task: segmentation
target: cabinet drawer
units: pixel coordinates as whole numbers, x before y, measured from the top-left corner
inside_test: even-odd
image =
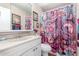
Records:
[[[3,51],[0,51],[0,55],[5,56],[18,56],[25,52],[27,50],[28,50],[33,47],[39,44],[41,44],[41,40],[40,39],[36,39],[34,40],[20,44],[14,47],[7,49]]]
[[[40,44],[36,46],[25,52],[22,56],[41,56],[41,45]]]
[[[41,44],[37,45],[39,46],[36,46],[34,55],[37,56],[41,56]]]

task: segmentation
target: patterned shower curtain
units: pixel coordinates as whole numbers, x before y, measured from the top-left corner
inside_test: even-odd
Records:
[[[41,15],[40,20],[40,31],[41,39],[42,43],[48,43],[52,48],[51,52],[54,54],[58,54],[57,53],[60,55],[72,56],[77,55],[77,47],[76,32],[76,25],[75,24],[76,22],[74,9],[75,9],[73,4],[69,4],[71,5],[67,5],[57,8],[55,8],[51,10],[45,12]]]

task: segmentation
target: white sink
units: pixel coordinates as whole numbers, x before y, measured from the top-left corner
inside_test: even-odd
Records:
[[[28,39],[35,37],[33,36],[23,36],[25,37],[20,37],[13,39],[11,39],[7,40],[13,42],[17,41],[28,40],[26,39],[30,40]]]

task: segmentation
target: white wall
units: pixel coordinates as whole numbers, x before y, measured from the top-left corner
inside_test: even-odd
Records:
[[[79,32],[78,29],[78,23],[77,19],[79,19],[79,3],[77,3],[75,4],[76,8],[76,34],[77,32],[76,37]],[[78,37],[77,36],[77,38],[78,38]]]
[[[32,4],[32,7],[33,11],[37,12],[40,17],[41,13],[43,13],[42,9],[38,6],[34,4]]]
[[[79,18],[79,3],[76,4],[77,8],[77,12],[76,10],[77,14],[77,18]]]
[[[7,8],[11,9],[10,8],[10,3],[0,3],[0,6]]]
[[[34,10],[37,14],[38,12],[38,24],[40,21],[40,17],[43,12],[41,8],[38,6],[34,4],[32,4],[32,13]],[[38,30],[40,30],[39,28]],[[39,32],[38,31],[38,33],[39,33]]]
[[[77,9],[76,7],[77,10],[76,11],[77,15],[76,13],[77,19],[79,19],[79,3],[77,3],[76,5]],[[77,54],[79,57],[79,47],[77,47]],[[77,25],[77,32],[79,32],[78,29],[78,23],[76,21]]]
[[[5,31],[7,31],[11,29],[10,27],[11,23],[9,22],[11,22],[10,18],[11,20],[10,14],[11,16],[10,9],[6,8],[0,6],[0,32]]]

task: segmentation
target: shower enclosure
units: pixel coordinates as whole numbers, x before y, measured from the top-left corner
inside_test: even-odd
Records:
[[[64,55],[69,56],[73,56],[77,55],[77,47],[76,32],[76,14],[75,9],[76,9],[74,4],[69,4],[67,5],[66,5],[56,8],[50,10],[43,13],[40,18],[40,32],[42,43],[47,43],[52,47],[52,51],[50,52],[57,54],[62,55],[60,56]]]

